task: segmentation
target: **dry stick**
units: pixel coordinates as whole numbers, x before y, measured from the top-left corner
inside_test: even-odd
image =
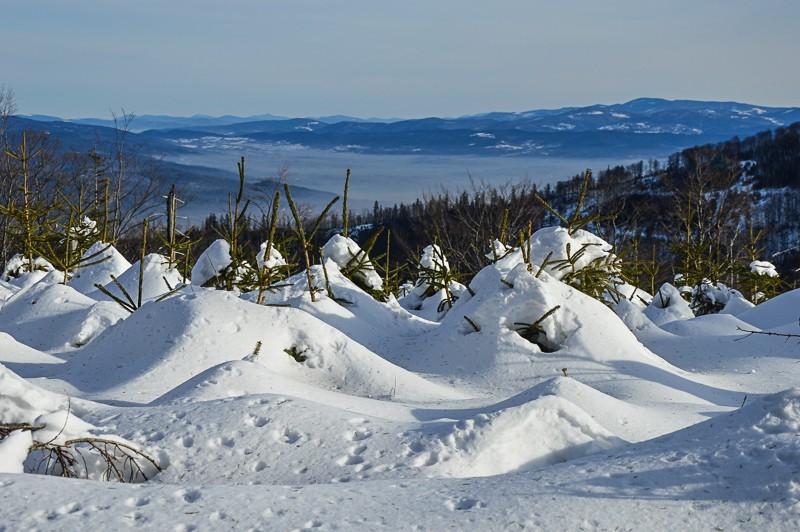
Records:
[[[465,315],[463,317],[471,326],[474,330],[475,332],[479,332],[481,330],[480,329],[474,321]]]
[[[346,178],[344,187],[343,204],[343,236],[348,238],[348,217],[347,202],[351,170],[348,168],[346,172]]]
[[[300,238],[306,266],[306,275],[311,299],[312,303],[316,301],[314,290],[313,281],[311,273],[311,265],[308,250],[308,244],[300,217],[292,198],[288,184],[284,184],[284,187],[289,205],[297,227],[297,231]]]
[[[759,331],[742,329],[741,327],[737,327],[737,330],[747,334],[743,338],[738,338],[733,341],[738,341],[749,337],[753,335],[760,335],[780,337],[785,338],[788,342],[788,339],[793,338],[800,338],[800,334],[784,333],[779,333],[768,331]],[[800,341],[797,342],[800,343]]]
[[[276,189],[273,199],[273,205],[266,248],[264,258],[264,265],[259,274],[259,293],[257,299],[257,304],[263,304],[264,294],[266,288],[265,283],[265,277],[267,274],[267,268],[266,264],[270,257],[277,225],[280,207],[280,191]]]
[[[143,232],[141,254],[139,271],[137,308],[141,308],[142,304],[143,280],[145,267],[144,264],[145,260],[147,236],[148,221],[146,217],[143,221]]]
[[[391,231],[389,228],[387,232],[386,259],[384,277],[385,275],[384,284],[384,289],[388,297],[390,292],[389,287],[389,280],[390,258],[390,245]]]
[[[331,288],[329,277],[326,265],[326,260],[321,247],[319,250],[321,258],[321,263],[323,271],[326,287],[327,292],[330,299],[335,301],[336,298]]]
[[[177,227],[176,223],[177,215],[177,203],[178,201],[175,192],[175,185],[173,184],[166,198],[167,216],[167,234],[169,253],[169,267],[171,268],[176,265],[176,235]]]

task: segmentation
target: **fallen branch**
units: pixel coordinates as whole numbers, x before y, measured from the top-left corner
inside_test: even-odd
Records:
[[[781,337],[786,339],[786,341],[791,338],[796,338],[800,339],[800,334],[786,333],[779,333],[768,331],[759,331],[743,329],[741,327],[737,327],[737,330],[747,334],[744,336],[733,341],[742,340],[748,338],[753,335],[759,335]],[[800,344],[800,340],[798,340],[798,344]]]

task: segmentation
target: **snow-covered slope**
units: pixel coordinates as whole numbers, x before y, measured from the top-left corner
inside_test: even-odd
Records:
[[[430,314],[393,299],[379,303],[341,273],[342,257],[312,268],[312,281],[322,289],[310,300],[305,272],[288,279],[259,306],[254,293],[240,295],[187,285],[168,298],[157,301],[168,289],[161,276],[181,282],[158,255],[145,258],[144,305],[130,313],[98,292],[79,293],[77,284],[57,284],[57,274],[31,276],[0,287],[0,423],[36,424],[28,429],[6,428],[0,446],[0,529],[105,529],[125,524],[147,529],[387,529],[407,528],[662,529],[794,529],[800,527],[800,399],[797,343],[761,331],[798,335],[796,291],[740,312],[693,318],[679,302],[599,301],[564,283],[558,269],[537,267],[550,251],[590,242],[592,257],[604,257],[609,249],[592,235],[552,229],[533,235],[530,268],[516,252],[477,274],[450,309]],[[143,468],[150,480],[137,486],[21,474],[42,469],[41,450],[25,458],[29,446],[104,435],[148,454],[164,469]],[[139,264],[117,273],[125,287],[138,287]],[[99,478],[103,462],[90,453],[84,469],[90,478]]]

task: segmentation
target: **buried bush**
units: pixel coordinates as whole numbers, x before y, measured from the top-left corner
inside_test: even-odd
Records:
[[[545,331],[541,325],[545,320],[556,312],[560,307],[560,305],[556,305],[545,313],[538,319],[531,323],[514,322],[515,331],[523,338],[532,343],[537,345],[544,352],[553,352],[557,350],[557,346],[555,346],[547,339]]]
[[[34,423],[0,423],[0,446],[6,455],[5,467],[20,467],[15,471],[74,478],[122,482],[144,482],[163,470],[156,460],[129,442],[115,436],[95,436],[86,431],[91,426],[74,417],[66,410],[40,416]],[[10,461],[19,464],[14,466]]]

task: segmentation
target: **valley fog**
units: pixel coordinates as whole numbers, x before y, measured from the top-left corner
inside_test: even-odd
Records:
[[[248,182],[252,183],[265,178],[276,178],[281,168],[288,168],[288,182],[293,185],[341,195],[347,167],[351,169],[350,201],[355,208],[371,207],[376,200],[383,204],[410,202],[431,192],[436,193],[443,188],[453,191],[470,187],[470,178],[478,182],[483,181],[495,185],[528,179],[541,186],[569,178],[591,168],[595,173],[610,166],[631,164],[641,159],[526,157],[500,156],[379,155],[319,150],[298,147],[279,147],[249,144],[199,149],[195,152],[167,156],[166,160],[183,164],[204,166],[224,170],[220,175],[226,177],[234,175],[239,157],[245,156]],[[653,156],[643,155],[645,161]]]

